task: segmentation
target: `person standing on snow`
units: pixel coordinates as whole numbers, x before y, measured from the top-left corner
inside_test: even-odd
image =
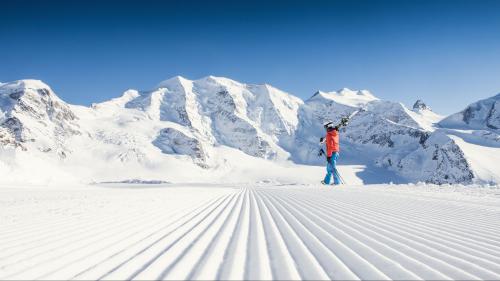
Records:
[[[326,185],[330,184],[333,175],[334,183],[336,185],[340,184],[340,180],[338,172],[336,169],[336,162],[339,156],[339,128],[347,124],[347,118],[342,118],[340,124],[336,126],[330,121],[325,123],[324,127],[326,131],[326,136],[321,138],[320,139],[320,143],[326,143],[326,155],[327,163],[326,167],[327,173],[324,179],[321,183]],[[320,150],[320,156],[324,153],[323,149]]]

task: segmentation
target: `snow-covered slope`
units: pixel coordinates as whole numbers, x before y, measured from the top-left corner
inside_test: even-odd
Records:
[[[442,118],[433,112],[421,102],[417,102],[417,107],[411,110],[402,104],[378,99],[366,91],[354,92],[348,90],[345,94],[319,92],[309,99],[301,109],[301,125],[298,129],[294,143],[297,144],[297,151],[293,154],[295,162],[304,163],[322,163],[322,159],[315,156],[318,148],[318,141],[317,137],[323,134],[322,123],[327,120],[339,121],[342,116],[348,116],[358,111],[351,119],[349,126],[343,130],[341,160],[347,161],[352,164],[364,165],[366,169],[374,169],[372,163],[395,173],[390,180],[397,180],[396,175],[410,181],[424,181],[436,183],[454,183],[459,182],[472,183],[472,171],[464,160],[462,151],[458,150],[453,141],[449,138],[432,137],[435,130],[435,124]]]
[[[500,182],[496,168],[486,169],[481,160],[484,154],[495,152],[498,148],[499,138],[496,131],[487,126],[495,125],[495,102],[486,101],[491,110],[485,116],[485,125],[489,130],[475,131],[471,134],[444,127],[445,120],[436,125],[442,118],[421,101],[417,101],[412,110],[400,103],[381,100],[366,90],[358,91],[343,89],[336,92],[318,92],[305,102],[294,96],[268,85],[251,85],[220,77],[209,76],[198,80],[190,80],[177,76],[159,83],[154,89],[147,91],[128,90],[120,97],[87,107],[66,104],[43,82],[32,80],[21,80],[0,85],[0,173],[19,173],[18,177],[10,176],[9,180],[19,179],[33,168],[33,163],[45,162],[44,169],[38,169],[44,180],[57,180],[64,174],[66,178],[77,178],[84,182],[136,179],[150,179],[170,181],[233,181],[266,179],[278,177],[292,181],[300,178],[300,171],[310,169],[296,164],[323,165],[325,159],[317,156],[319,138],[324,134],[323,123],[329,120],[336,122],[342,117],[354,114],[348,127],[342,130],[340,165],[345,174],[353,175],[353,182],[391,182],[424,181],[438,183]],[[311,167],[320,178],[323,172],[321,167]],[[479,122],[480,114],[475,114],[474,122]],[[472,145],[463,145],[464,141]]]
[[[36,182],[40,180],[51,182],[54,178],[58,181],[73,181],[76,177],[70,173],[65,173],[60,167],[75,148],[68,145],[67,140],[72,137],[81,135],[77,117],[67,104],[56,96],[49,86],[38,80],[21,80],[0,85],[0,171],[2,182]]]
[[[276,143],[280,136],[293,134],[298,122],[297,110],[302,101],[268,85],[247,85],[225,78],[210,76],[199,80],[191,81],[181,77],[177,77],[161,82],[155,90],[143,93],[126,103],[125,107],[138,109],[144,111],[152,120],[173,122],[182,126],[189,132],[185,136],[201,140],[200,149],[204,146],[214,146],[223,145],[235,148],[253,156],[269,159],[284,159],[288,157],[287,153],[280,147]]]
[[[408,112],[421,126],[427,130],[432,131],[434,130],[438,122],[439,122],[445,117],[432,111],[432,109],[428,106],[421,100],[417,100],[414,104],[412,110]]]
[[[73,119],[46,118],[48,129],[73,126],[79,130],[68,130],[66,134],[55,134],[50,130],[41,136],[29,135],[39,147],[46,143],[45,138],[51,140],[60,147],[65,159],[60,161],[57,167],[63,172],[75,174],[84,181],[109,181],[135,178],[158,179],[170,181],[233,181],[246,180],[248,175],[254,178],[284,178],[292,170],[308,169],[286,162],[290,155],[278,144],[280,137],[293,134],[298,123],[298,109],[302,101],[269,85],[247,85],[229,79],[210,76],[205,78],[193,81],[178,77],[161,82],[154,90],[141,92],[129,89],[121,97],[87,107],[67,105],[58,99],[53,92],[48,92],[55,102],[47,102],[47,112],[57,112],[61,106]],[[27,158],[37,156],[34,147],[27,147],[23,138],[15,142],[17,130],[8,122],[3,122],[5,129],[3,150],[18,153],[14,148],[16,144],[26,150],[24,154]],[[39,129],[41,118],[20,110],[20,115],[27,115],[25,132],[47,130],[45,125]],[[6,170],[19,169],[9,164],[7,158],[2,157],[1,161]],[[32,85],[29,94],[41,92],[46,86]],[[6,116],[10,116],[10,103],[4,102],[1,107]],[[2,97],[8,98],[12,91],[3,86]],[[265,168],[270,172],[255,173],[255,167]],[[289,178],[301,179],[297,172],[291,172],[297,175]],[[22,84],[27,82],[19,81],[10,84]],[[59,176],[55,175],[50,180],[54,180]]]
[[[470,104],[467,108],[460,112],[451,115],[440,122],[439,125],[443,127],[462,129],[494,130],[500,133],[500,94],[496,94],[498,95]]]
[[[451,115],[438,123],[439,127],[450,137],[463,153],[465,158],[473,173],[474,178],[483,182],[496,183],[500,182],[500,149],[500,93],[498,95],[473,103],[460,112]]]
[[[302,185],[298,186],[267,184],[240,185],[174,184],[145,185],[135,184],[109,184],[111,185],[60,188],[0,187],[0,280],[376,280],[500,280],[500,255],[499,234],[500,200],[497,189],[476,186],[469,188],[458,185],[448,188],[429,185],[379,185],[327,188],[317,185]]]
[[[367,91],[361,91],[355,92],[348,89],[343,89],[336,92],[324,92],[318,91],[301,106],[299,110],[299,124],[292,140],[288,140],[284,142],[288,150],[292,152],[292,158],[295,162],[313,164],[323,163],[325,159],[317,157],[319,137],[324,135],[323,122],[330,121],[338,122],[342,117],[351,115],[354,112],[361,108],[365,108],[371,102],[379,100]]]

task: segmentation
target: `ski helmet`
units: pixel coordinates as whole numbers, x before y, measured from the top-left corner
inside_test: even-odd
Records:
[[[323,125],[325,129],[332,128],[334,127],[334,125],[332,121],[327,121],[323,123]]]

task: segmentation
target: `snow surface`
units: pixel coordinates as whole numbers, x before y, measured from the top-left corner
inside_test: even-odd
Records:
[[[483,179],[487,182],[494,183],[500,182],[500,175],[497,171],[497,167],[500,162],[500,154],[498,151],[500,147],[500,143],[495,146],[481,145],[476,143],[468,141],[468,138],[462,138],[456,135],[449,135],[465,153],[466,156],[477,176]]]
[[[310,185],[292,185],[264,182],[259,184],[112,184],[88,186],[0,186],[0,279],[7,280],[154,280],[158,279],[289,280],[365,279],[430,280],[500,280],[500,190],[496,187],[479,186],[381,185],[330,187]]]

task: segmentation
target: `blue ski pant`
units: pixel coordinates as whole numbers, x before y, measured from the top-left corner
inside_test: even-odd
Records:
[[[330,184],[332,176],[333,176],[334,182],[335,186],[336,185],[340,184],[340,181],[338,173],[336,170],[336,162],[339,156],[339,154],[338,152],[334,152],[331,157],[330,161],[328,162],[326,167],[327,173],[324,180],[325,184]]]

